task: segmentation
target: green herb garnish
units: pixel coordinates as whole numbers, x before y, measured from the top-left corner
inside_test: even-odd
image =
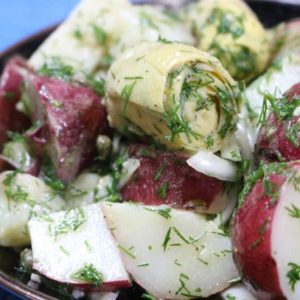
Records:
[[[50,61],[46,63],[39,69],[38,73],[43,76],[51,77],[55,77],[65,81],[70,81],[75,73],[73,68],[70,66],[63,64],[59,58],[53,57]]]
[[[287,274],[287,276],[289,280],[289,284],[293,292],[295,291],[295,287],[298,281],[300,281],[300,266],[295,263],[290,262],[288,265],[290,268],[290,269]]]
[[[79,229],[86,221],[86,217],[82,208],[75,208],[69,210],[65,212],[62,218],[58,224],[53,224],[53,225],[49,227],[50,233],[56,238],[60,235],[75,231]]]
[[[76,279],[92,284],[97,287],[101,286],[101,285],[103,282],[104,281],[103,274],[96,269],[93,265],[94,264],[85,264],[82,268],[72,275],[72,279]]]
[[[285,207],[288,212],[289,212],[289,216],[291,216],[291,217],[300,219],[300,209],[296,206],[293,204],[292,203],[291,207]]]
[[[137,82],[138,81],[134,81],[134,82],[125,85],[121,93],[121,96],[124,100],[124,104],[123,109],[124,113],[126,109],[130,99],[132,93],[135,86]]]
[[[166,199],[169,186],[168,182],[165,182],[163,183],[158,187],[157,192],[156,192],[158,196],[162,199]]]

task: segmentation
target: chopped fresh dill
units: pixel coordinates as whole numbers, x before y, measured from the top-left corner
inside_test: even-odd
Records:
[[[84,242],[84,243],[86,247],[88,250],[88,251],[92,252],[92,248],[90,244],[86,239]]]
[[[159,28],[155,23],[153,20],[153,17],[151,15],[144,11],[141,11],[139,15],[140,19],[140,24],[141,22],[142,27],[150,27],[156,30],[159,30]]]
[[[235,128],[235,118],[236,112],[234,108],[233,107],[233,102],[235,101],[232,97],[228,91],[218,88],[218,99],[220,103],[220,107],[222,108],[225,120],[225,123],[221,128],[218,133],[223,140],[226,137],[228,133],[233,131]],[[241,95],[237,96],[240,97],[240,96]]]
[[[262,109],[257,125],[257,126],[266,124],[268,114],[267,113],[268,109],[272,111],[280,121],[285,120],[290,120],[292,117],[295,110],[300,104],[300,98],[295,98],[291,100],[285,97],[278,98],[277,99],[275,95],[269,94],[271,93],[267,92],[264,93]]]
[[[120,245],[118,245],[118,248],[123,252],[133,259],[136,259],[136,256],[130,251],[134,248],[132,247],[128,249],[127,249],[124,247]]]
[[[75,231],[79,229],[86,221],[86,217],[82,208],[73,208],[75,209],[70,209],[64,213],[62,219],[58,221],[60,222],[57,224],[52,224],[49,228],[51,234],[56,238],[60,235]]]
[[[191,129],[191,128],[188,121],[184,119],[179,115],[180,105],[176,105],[172,110],[168,110],[163,113],[162,117],[165,122],[167,127],[170,131],[170,134],[165,137],[169,140],[173,142],[178,135],[183,134],[185,134],[189,142],[191,142],[191,137],[198,139],[202,136],[195,132]]]
[[[157,169],[157,170],[154,176],[154,181],[158,181],[161,177],[162,176],[166,166],[163,164]]]
[[[161,184],[158,188],[156,192],[159,197],[164,200],[165,199],[166,199],[169,187],[169,186],[168,182],[165,182]]]
[[[89,84],[89,85],[95,93],[101,97],[103,97],[105,94],[105,80],[102,78],[97,79],[91,76],[87,76],[86,81],[87,79],[87,84]]]
[[[299,119],[296,123],[292,124],[293,123],[289,124],[288,125],[286,129],[286,133],[285,135],[288,140],[292,143],[294,147],[299,147],[299,136],[298,136],[300,128],[300,124]]]
[[[70,255],[68,251],[61,245],[59,248],[65,255],[69,256]]]
[[[10,131],[9,132],[8,130],[7,135],[13,142],[26,142],[26,139],[24,135],[14,132]]]
[[[172,228],[173,230],[179,238],[187,244],[191,244],[190,243],[184,236],[177,228],[173,226]]]
[[[259,168],[248,176],[244,185],[244,187],[242,191],[239,196],[239,206],[240,208],[245,198],[251,191],[255,184],[256,184],[261,178],[263,183],[266,195],[272,198],[274,203],[275,202],[276,202],[278,198],[280,186],[270,181],[270,176],[273,174],[279,174],[287,167],[287,163],[282,163],[262,164]]]
[[[167,44],[171,44],[172,42],[173,41],[167,40],[168,39],[161,37],[159,34],[158,41],[160,43]]]
[[[207,263],[206,261],[199,257],[197,257],[197,261],[198,259],[202,264],[207,265],[208,265],[208,261]]]
[[[289,216],[291,216],[291,217],[300,219],[300,209],[296,206],[293,204],[292,203],[291,207],[285,207],[288,212],[289,212]]]
[[[149,266],[149,263],[143,263],[145,264],[140,264],[136,266],[138,267],[145,267]]]
[[[25,188],[16,183],[16,178],[19,172],[17,170],[6,175],[6,177],[3,182],[4,187],[4,192],[6,196],[9,203],[9,208],[10,206],[10,201],[12,201],[18,203],[25,203],[29,205],[32,209],[36,204],[36,202],[32,199],[29,196],[28,192],[23,189]]]
[[[124,104],[123,109],[124,113],[126,109],[130,99],[132,93],[135,86],[137,82],[138,81],[134,81],[134,82],[125,85],[121,93],[121,96],[124,100]]]
[[[141,299],[152,300],[157,300],[157,298],[156,298],[151,294],[147,293],[143,293],[141,296]]]
[[[101,285],[103,282],[104,281],[103,274],[94,267],[93,264],[85,264],[82,268],[72,275],[72,278],[75,279],[92,284],[97,287],[101,286]]]
[[[75,73],[73,68],[70,66],[63,64],[60,59],[56,57],[52,57],[50,61],[44,64],[38,71],[39,74],[43,76],[51,77],[55,77],[62,80],[66,81],[70,81]]]
[[[92,24],[92,26],[95,38],[98,44],[101,46],[105,45],[107,39],[107,35],[105,31],[100,27],[95,25],[96,24]]]
[[[157,209],[145,207],[146,210],[149,211],[154,212],[158,214],[164,218],[167,219],[171,218],[171,213],[170,215],[171,210],[172,209],[168,207],[160,209]]]
[[[140,80],[144,78],[141,76],[127,76],[123,78],[126,80]]]
[[[295,263],[290,262],[288,265],[290,268],[290,269],[287,274],[286,274],[289,280],[289,284],[293,292],[295,291],[295,287],[298,281],[300,281],[300,266]]]
[[[78,38],[76,39],[81,40],[83,36],[82,37],[82,32],[78,29],[76,29],[73,33],[75,38]]]
[[[226,300],[237,300],[236,297],[229,294],[226,295]]]
[[[218,34],[231,34],[234,39],[236,39],[242,36],[245,32],[245,30],[243,22],[243,17],[240,15],[234,14],[234,13],[230,11],[226,11],[219,8],[215,8],[212,13],[208,21],[208,23],[216,22],[217,24],[217,30]]]
[[[45,159],[43,164],[42,169],[44,176],[44,182],[49,186],[55,190],[60,192],[65,190],[66,189],[66,185],[59,179],[55,171],[55,169],[52,162],[51,162],[49,158]]]
[[[180,273],[179,277],[179,281],[180,285],[176,292],[174,293],[177,295],[185,296],[188,297],[197,298],[201,297],[201,291],[203,291],[199,288],[194,291],[198,294],[197,295],[193,294],[187,286],[187,282],[190,280],[189,276],[183,273]]]
[[[165,236],[164,240],[162,244],[163,249],[165,250],[163,251],[166,251],[169,241],[170,243],[171,237],[171,233],[172,227],[170,227],[167,232]]]

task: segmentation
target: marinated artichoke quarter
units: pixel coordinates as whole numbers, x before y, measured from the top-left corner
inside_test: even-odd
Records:
[[[158,142],[165,145],[169,149],[191,154],[195,153],[201,149],[216,152],[220,150],[229,137],[233,134],[237,120],[239,105],[239,90],[236,83],[222,66],[219,60],[209,54],[190,46],[182,44],[162,43],[142,44],[130,50],[118,59],[111,67],[108,73],[106,84],[108,116],[111,126],[126,134],[130,132],[143,136],[151,136]]]
[[[223,65],[236,80],[250,80],[263,71],[268,63],[270,53],[270,49],[266,31],[255,15],[243,1],[239,0],[202,0],[190,6],[185,13],[187,18],[192,24],[194,33],[197,40],[197,47],[202,50],[206,51],[219,58]]]

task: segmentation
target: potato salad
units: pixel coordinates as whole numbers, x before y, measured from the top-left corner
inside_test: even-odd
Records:
[[[20,257],[16,273],[30,288],[47,291],[59,299],[133,300],[137,299],[160,300],[212,299],[235,300],[300,300],[300,18],[266,29],[244,0],[204,0],[190,1],[175,9],[158,0],[156,4],[133,4],[128,0],[81,0],[70,16],[55,29],[29,58],[14,56],[7,61],[0,78],[0,247],[13,249]]]

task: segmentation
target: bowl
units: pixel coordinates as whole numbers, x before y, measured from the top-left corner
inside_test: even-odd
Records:
[[[39,292],[26,285],[28,279],[21,276],[15,269],[18,267],[19,255],[18,251],[0,247],[0,286],[11,293],[18,296],[22,299],[43,300],[47,300],[62,299],[57,292],[55,288],[51,289],[51,288],[42,286]],[[256,13],[262,22],[266,27],[270,27],[280,22],[295,18],[300,16],[300,4],[293,4],[294,1],[283,1],[253,0],[248,3]],[[13,55],[18,54],[28,58],[43,41],[56,27],[58,25],[55,25],[44,30],[19,42],[0,54],[0,71],[4,66],[6,61]],[[125,291],[124,295],[122,295],[122,299],[134,300],[134,298],[139,299],[139,287],[135,287],[130,291]],[[153,3],[164,2],[161,0],[152,0]],[[150,2],[148,1],[136,0],[132,2]],[[172,1],[167,2],[172,3]]]

